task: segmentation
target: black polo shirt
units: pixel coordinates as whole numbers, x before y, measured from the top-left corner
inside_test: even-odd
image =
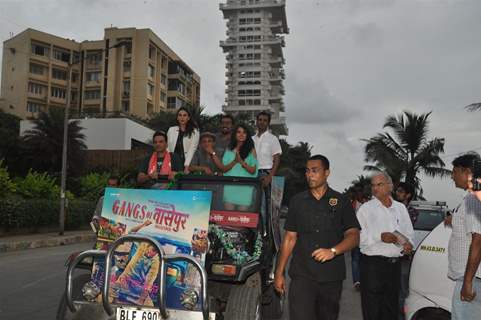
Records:
[[[345,279],[346,275],[344,255],[342,254],[329,261],[322,263],[313,259],[312,254],[316,249],[323,248],[330,249],[342,241],[344,237],[344,232],[351,228],[356,228],[361,229],[351,204],[347,198],[335,190],[329,188],[319,201],[312,195],[310,191],[304,191],[294,196],[290,201],[288,215],[284,228],[288,231],[296,232],[298,237],[293,251],[293,255],[289,270],[290,278],[301,277],[320,282],[339,281]]]

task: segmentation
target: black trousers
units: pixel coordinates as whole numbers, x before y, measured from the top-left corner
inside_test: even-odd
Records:
[[[401,276],[401,264],[399,259],[393,261],[384,257],[376,256],[370,256],[362,255],[361,260],[361,300],[363,316],[363,320],[393,320],[398,318],[399,306],[399,296]]]
[[[291,280],[288,297],[289,303],[289,320],[334,320],[338,319],[339,309],[339,303],[342,291],[342,281],[322,282],[322,283],[299,277]]]

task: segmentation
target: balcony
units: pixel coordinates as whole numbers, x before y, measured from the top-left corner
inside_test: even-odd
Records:
[[[248,0],[244,1],[244,3],[240,3],[239,1],[226,0],[228,2],[219,4],[219,9],[222,11],[232,10],[245,9],[269,8],[272,7],[280,7],[285,6],[285,0],[263,0],[257,3],[249,3]]]

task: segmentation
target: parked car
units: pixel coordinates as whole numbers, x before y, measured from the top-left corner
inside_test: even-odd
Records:
[[[422,201],[412,201],[410,205],[417,210],[419,214],[417,219],[413,227],[415,232],[414,233],[414,250],[416,250],[421,242],[425,239],[428,234],[445,219],[447,213],[447,209],[446,202],[442,202],[438,201],[434,202]]]

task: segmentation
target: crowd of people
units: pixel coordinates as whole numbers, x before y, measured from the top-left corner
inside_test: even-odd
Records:
[[[176,115],[176,125],[169,128],[167,132],[161,131],[155,132],[153,136],[153,152],[143,160],[139,166],[137,180],[139,184],[153,188],[161,187],[158,178],[162,176],[168,176],[171,180],[179,171],[186,174],[195,173],[201,173],[207,175],[217,175],[243,177],[260,177],[267,196],[270,195],[270,184],[278,169],[282,150],[278,138],[270,132],[269,127],[271,119],[270,113],[262,111],[256,116],[256,133],[252,135],[248,126],[241,124],[235,124],[234,117],[227,114],[221,116],[218,133],[200,132],[188,109],[180,107]],[[224,188],[223,199],[226,210],[243,210],[251,204],[253,191],[252,187],[229,185]]]
[[[275,273],[274,287],[281,294],[287,292],[285,276],[286,267],[292,255],[289,271],[291,282],[288,293],[290,319],[338,319],[339,305],[345,273],[344,253],[351,252],[354,287],[361,292],[362,315],[364,320],[381,320],[404,319],[403,310],[404,301],[408,294],[408,280],[414,233],[413,225],[420,215],[410,204],[415,194],[413,186],[403,182],[395,186],[390,176],[382,171],[371,176],[369,192],[361,185],[353,186],[351,199],[331,188],[327,182],[330,172],[330,161],[322,155],[314,155],[307,161],[305,174],[309,190],[298,194],[291,199],[285,227],[285,233]],[[480,181],[473,181],[474,164],[480,162],[478,154],[467,154],[453,160],[452,178],[457,187],[468,191],[461,203],[445,224],[453,226],[448,252],[449,268],[446,275],[457,283],[452,298],[452,319],[461,320],[479,319],[481,312],[481,280],[475,276],[481,262],[481,191],[473,190],[473,184]]]

